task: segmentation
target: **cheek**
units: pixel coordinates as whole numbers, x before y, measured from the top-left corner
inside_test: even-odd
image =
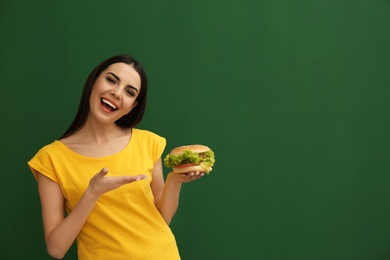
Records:
[[[125,106],[123,106],[123,110],[125,114],[128,114],[132,110],[134,106],[133,107],[134,102],[133,101],[129,101],[128,103],[127,101]]]
[[[95,91],[92,91],[90,96],[89,101],[90,106],[91,106],[99,102],[100,104],[100,98],[97,96]]]
[[[129,105],[129,109],[128,107],[129,113],[136,105],[136,104],[134,101],[130,107]]]

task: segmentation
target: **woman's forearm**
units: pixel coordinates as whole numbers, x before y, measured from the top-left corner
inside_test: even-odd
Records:
[[[92,195],[87,189],[86,191],[76,206],[70,214],[59,224],[50,232],[46,238],[46,243],[49,254],[53,257],[59,259],[63,258],[73,243],[87,219],[94,207],[97,201],[97,197]]]
[[[78,203],[69,215],[65,219],[63,215],[63,203],[58,203],[59,200],[63,199],[62,194],[57,184],[47,179],[42,179],[40,191],[43,208],[43,216],[45,231],[45,237],[48,250],[50,255],[56,258],[62,258],[70,248],[82,228],[100,196],[105,193],[113,190],[123,185],[142,180],[146,178],[146,176],[142,174],[134,176],[118,176],[108,177],[104,176],[109,172],[106,168],[104,168],[91,179],[87,189]],[[52,199],[52,192],[56,192],[56,198]]]
[[[179,199],[180,191],[182,183],[169,176],[171,176],[169,173],[166,180],[161,198],[158,204],[157,203],[157,207],[165,221],[168,225],[169,225],[178,207],[179,203]]]

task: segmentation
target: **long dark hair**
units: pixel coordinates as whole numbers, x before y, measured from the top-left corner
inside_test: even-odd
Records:
[[[100,63],[89,75],[85,83],[83,91],[81,97],[78,110],[76,115],[73,121],[70,126],[60,138],[64,138],[69,136],[75,133],[81,129],[84,125],[87,119],[89,112],[90,107],[89,100],[92,90],[94,83],[101,73],[105,69],[112,64],[117,63],[125,63],[130,65],[137,71],[140,76],[141,80],[141,87],[140,92],[136,100],[137,104],[130,112],[119,119],[115,122],[117,126],[124,128],[131,128],[136,126],[142,119],[146,108],[147,88],[148,83],[146,74],[143,66],[130,55],[117,55],[119,56],[114,56]]]

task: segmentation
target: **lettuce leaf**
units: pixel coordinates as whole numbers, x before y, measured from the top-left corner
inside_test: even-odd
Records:
[[[190,151],[191,150],[186,150],[180,155],[172,155],[168,154],[164,159],[164,165],[169,168],[172,168],[178,165],[183,164],[200,164],[201,167],[207,170],[208,169],[214,165],[215,161],[214,153],[212,150],[206,151],[208,152],[198,154],[198,153]]]
[[[189,151],[191,150],[187,150],[182,153],[183,154],[177,155],[172,155],[168,154],[164,159],[164,165],[170,168],[172,168],[178,165],[183,164],[190,164],[188,163],[198,164],[200,161],[199,154],[195,152]]]

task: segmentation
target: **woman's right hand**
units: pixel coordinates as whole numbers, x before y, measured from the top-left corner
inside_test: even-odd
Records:
[[[99,197],[105,193],[113,190],[118,188],[123,185],[131,183],[137,181],[142,180],[147,178],[147,176],[143,174],[138,175],[134,176],[106,176],[108,172],[108,168],[103,168],[100,172],[95,175],[90,181],[88,188],[88,189],[93,196]]]

